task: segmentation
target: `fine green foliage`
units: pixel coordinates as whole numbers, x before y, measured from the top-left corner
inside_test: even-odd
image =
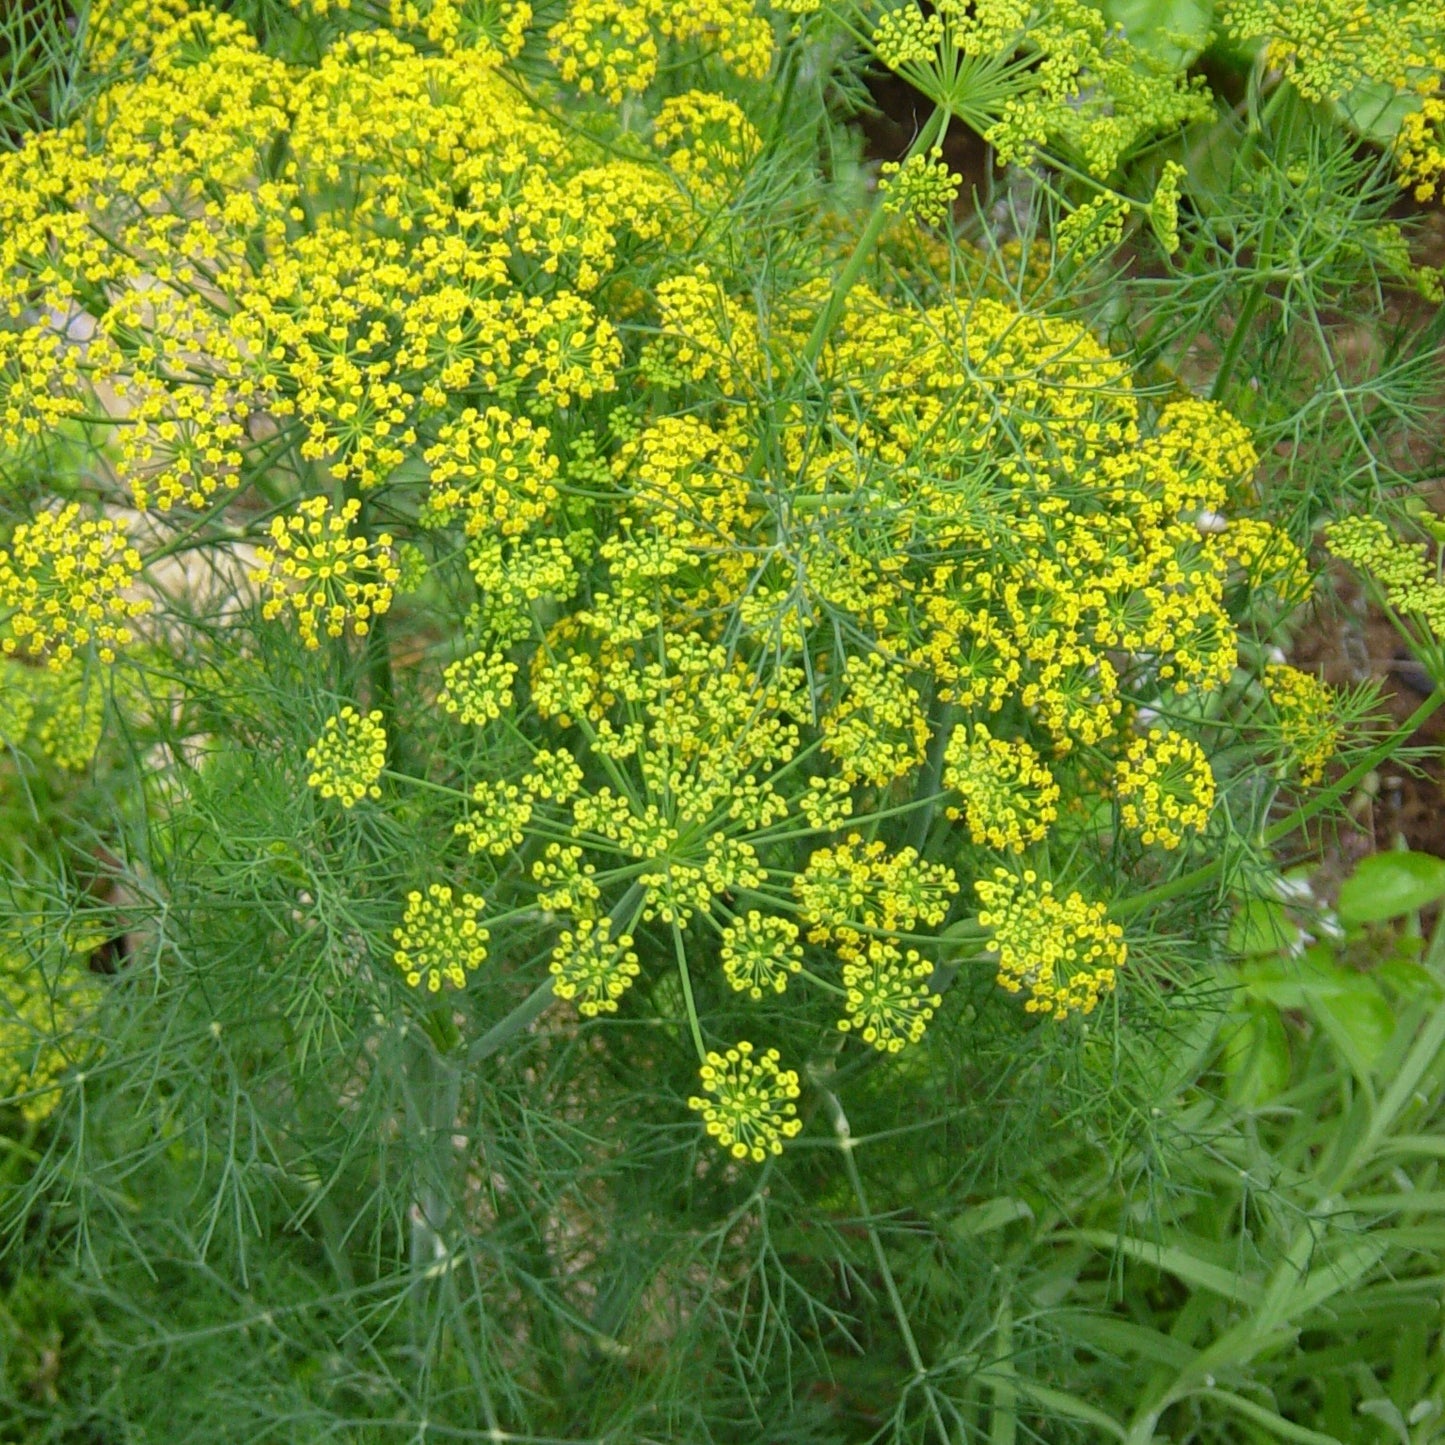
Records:
[[[1437,363],[1439,283],[1390,209],[1426,173],[1439,57],[1413,7],[1387,32],[1400,54],[1377,75],[1412,120],[1363,153],[1339,56],[1317,57],[1278,6],[1220,12],[1236,43],[1266,46],[1232,108],[1190,70],[1203,30],[1067,0],[911,6],[488,0],[97,1],[43,44],[12,24],[14,152],[0,158],[0,803],[8,829],[0,920],[2,1438],[18,1441],[1009,1441],[1423,1440],[1439,1413],[1435,1113],[1445,1049],[1445,946],[1417,942],[1445,878],[1417,854],[1368,860],[1331,910],[1282,876],[1287,849],[1405,743],[1442,695],[1390,730],[1372,688],[1334,689],[1280,653],[1316,592],[1316,527],[1371,583],[1424,664],[1441,676],[1436,563],[1394,540],[1392,498],[1415,478]],[[869,175],[847,122],[870,64],[909,78],[929,104],[906,155]],[[944,147],[959,125],[985,137],[1008,180],[970,207]]]
[[[41,0],[37,3],[9,6],[0,21],[0,147],[15,148],[35,129],[68,118],[80,103],[83,66],[83,44],[76,17],[64,0]]]

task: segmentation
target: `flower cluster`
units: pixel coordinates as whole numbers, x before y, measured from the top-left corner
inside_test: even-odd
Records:
[[[1097,195],[1064,218],[1056,228],[1055,240],[1059,253],[1082,265],[1109,252],[1121,241],[1130,209],[1128,202],[1111,193]]]
[[[1017,852],[1047,836],[1048,826],[1056,817],[1060,790],[1053,776],[1028,743],[1021,739],[1010,741],[994,737],[985,723],[977,722],[971,732],[961,728],[950,737],[945,754],[944,785],[962,795],[963,809],[950,807],[949,816],[965,818],[974,842]]]
[[[1215,779],[1206,754],[1196,741],[1176,733],[1150,733],[1136,739],[1115,767],[1115,788],[1124,825],[1138,833],[1143,843],[1169,849],[1179,848],[1188,832],[1206,829],[1215,797]]]
[[[52,1113],[61,1096],[60,1080],[73,1068],[86,1019],[101,1002],[94,975],[83,964],[84,953],[102,940],[65,937],[66,952],[81,955],[64,960],[70,965],[49,978],[42,976],[35,958],[34,935],[55,921],[22,917],[20,928],[0,934],[0,1094],[28,1126],[38,1124]]]
[[[1329,688],[1319,677],[1286,664],[1267,665],[1263,678],[1264,689],[1274,713],[1282,741],[1302,783],[1310,786],[1321,781],[1326,767],[1338,748],[1340,732],[1336,705]]]
[[[327,719],[317,740],[306,752],[306,761],[313,768],[307,778],[307,785],[318,790],[323,798],[335,798],[348,810],[365,798],[380,799],[381,791],[378,781],[386,763],[387,741],[382,712],[375,709],[363,717],[353,706],[347,705]]]
[[[991,933],[991,942],[999,957],[998,984],[1010,993],[1027,993],[1025,1009],[1062,1019],[1073,1013],[1091,1013],[1102,995],[1112,990],[1127,955],[1120,925],[1109,922],[1102,904],[1087,902],[1075,891],[1060,899],[1051,882],[1030,869],[1017,873],[998,868],[991,879],[977,879],[974,887],[983,906],[978,920]]]
[[[582,94],[596,93],[615,104],[626,94],[644,91],[657,75],[664,47],[706,43],[737,75],[757,79],[766,74],[773,55],[772,25],[745,0],[704,0],[683,8],[659,0],[630,0],[621,4],[592,0],[569,0],[565,16],[548,30],[549,56],[563,80],[574,84]]]
[[[422,454],[430,470],[431,490],[426,503],[426,520],[440,526],[460,517],[469,536],[499,531],[504,536],[522,534],[547,517],[558,496],[555,483],[559,465],[546,449],[551,436],[547,429],[495,406],[482,412],[470,407],[438,428],[436,443]],[[471,367],[464,360],[441,368],[441,385],[471,379]]]
[[[401,32],[416,32],[448,55],[463,47],[493,56],[498,60],[514,58],[522,48],[534,12],[526,0],[423,0],[390,0],[389,18],[392,29]],[[333,5],[341,9],[349,8],[353,0],[309,0],[322,14]]]
[[[1395,152],[1401,183],[1411,187],[1415,199],[1422,203],[1434,200],[1445,185],[1445,95],[1424,95],[1415,107],[1402,117],[1395,145]],[[1441,60],[1439,68],[1445,68],[1445,60]]]
[[[1402,542],[1380,518],[1357,516],[1334,522],[1325,530],[1329,549],[1334,555],[1371,577],[1379,586],[1389,607],[1403,616],[1417,620],[1432,636],[1445,636],[1445,584],[1420,547]]]
[[[761,136],[737,103],[710,92],[692,91],[665,100],[653,125],[654,145],[666,154],[667,164],[700,203],[708,204],[722,201],[736,188],[762,147]]]
[[[486,959],[489,934],[479,921],[485,903],[481,897],[463,891],[455,903],[450,885],[430,884],[425,893],[415,890],[409,893],[403,918],[393,935],[397,947],[392,957],[411,987],[423,985],[433,994],[440,990],[444,981],[459,989],[465,987],[468,972],[476,969]]]
[[[911,846],[890,852],[881,840],[866,841],[855,831],[837,845],[816,849],[793,882],[799,916],[811,926],[808,938],[815,944],[835,940],[854,949],[864,944],[869,935],[909,932],[921,924],[935,926],[946,918],[951,898],[960,890],[956,877],[946,865],[924,862]]]
[[[438,697],[438,703],[447,712],[458,717],[462,723],[480,725],[497,720],[512,704],[512,683],[517,671],[516,665],[499,653],[483,649],[449,665],[444,672],[444,689]]]
[[[266,595],[262,616],[272,620],[289,608],[296,620],[305,647],[319,648],[322,636],[339,639],[349,625],[358,636],[368,633],[372,620],[388,611],[399,570],[389,554],[392,538],[384,532],[372,542],[351,532],[361,504],[353,499],[335,510],[327,498],[315,497],[301,502],[290,515],[273,518],[269,534],[272,545],[257,548],[251,576]]]
[[[1227,0],[1219,15],[1227,30],[1240,42],[1265,41],[1268,62],[1280,69],[1308,101],[1341,103],[1367,125],[1376,124],[1404,106],[1394,147],[1401,184],[1413,187],[1418,201],[1432,200],[1445,172],[1445,97],[1441,93],[1441,78],[1445,73],[1445,34],[1435,0],[1397,0],[1389,4],[1357,0],[1310,0],[1309,5],[1282,0]]]
[[[860,946],[845,945],[838,950],[843,959],[842,980],[847,999],[847,1015],[837,1023],[841,1032],[855,1032],[863,1042],[883,1053],[895,1053],[922,1038],[928,1023],[943,1000],[930,986],[934,966],[913,949],[903,950],[886,939],[874,938]]]
[[[927,154],[919,153],[909,156],[903,163],[885,162],[880,168],[878,186],[884,196],[884,209],[913,217],[924,224],[939,225],[948,220],[963,177],[951,171],[943,161],[941,147],[936,147]]]
[[[801,1092],[796,1071],[780,1069],[780,1056],[775,1048],[757,1052],[751,1043],[742,1040],[722,1053],[710,1051],[699,1072],[705,1096],[690,1097],[689,1107],[701,1113],[707,1133],[735,1158],[760,1162],[782,1152],[783,1141],[799,1133],[803,1124],[796,1116],[796,1102]]]
[[[792,921],[784,917],[765,915],[754,909],[725,928],[720,956],[725,976],[732,987],[757,1001],[767,993],[782,994],[791,975],[801,971],[803,952],[797,941],[800,931]]]
[[[267,55],[234,16],[203,10],[142,37],[150,59],[107,90],[79,125],[35,136],[0,169],[0,442],[31,449],[67,418],[111,415],[116,470],[152,532],[211,549],[221,571],[249,554],[264,636],[294,627],[329,683],[414,704],[427,807],[404,803],[407,776],[388,777],[388,822],[436,832],[490,899],[510,957],[548,957],[552,992],[589,1020],[637,1008],[643,976],[676,969],[703,1071],[698,1107],[711,1134],[737,1158],[766,1159],[799,1130],[797,1077],[737,1038],[736,1012],[798,1013],[884,1054],[916,1046],[935,1017],[974,878],[1004,987],[1060,1019],[1093,1007],[1125,959],[1120,932],[1078,888],[1115,844],[1105,810],[1064,807],[1115,782],[1125,824],[1166,847],[1207,818],[1213,779],[1196,744],[1134,737],[1139,709],[1204,716],[1236,673],[1241,599],[1254,587],[1294,597],[1308,569],[1279,530],[1250,515],[1256,454],[1248,430],[1215,403],[1137,388],[1129,363],[1080,321],[1025,301],[984,275],[965,308],[952,281],[967,256],[952,237],[895,225],[837,305],[831,299],[853,239],[828,226],[799,226],[782,264],[759,276],[730,219],[769,192],[760,78],[772,62],[774,22],[746,0],[558,4],[541,25],[510,0],[396,0],[382,9],[308,0],[335,41],[308,67]],[[874,41],[890,62],[934,91],[977,79],[975,124],[1013,159],[1052,146],[1102,177],[1135,145],[1200,110],[1193,83],[1161,73],[1082,0],[946,0],[884,13]],[[49,514],[19,528],[0,568],[13,649],[93,664],[126,646],[140,561],[114,525]],[[409,897],[393,956],[414,987],[460,986],[487,954],[479,897],[438,883]],[[308,751],[309,785],[347,807],[380,797],[391,719],[343,707]],[[64,672],[68,690],[7,715],[54,754],[89,743],[107,688]],[[931,147],[882,177],[882,206],[943,222],[958,182]],[[524,46],[561,81],[540,108],[500,71]],[[1123,224],[1116,197],[1075,221],[1075,260]],[[1167,244],[1177,227],[1178,175],[1166,165],[1151,213]],[[552,116],[568,85],[589,113],[582,129]],[[387,636],[366,637],[403,585]],[[729,95],[698,88],[727,70]]]
[[[1130,43],[1122,28],[1109,25],[1099,10],[1081,0],[1048,0],[1040,5],[1022,6],[1015,0],[942,0],[926,12],[912,3],[883,12],[872,30],[872,46],[880,61],[979,131],[996,148],[1000,161],[1027,161],[1046,143],[1076,155],[1093,175],[1105,180],[1125,155],[1157,132],[1168,132],[1209,114],[1209,101],[1203,85]]]
[[[610,917],[595,919],[583,916],[560,935],[549,964],[554,994],[563,1000],[575,1000],[580,1014],[589,1018],[618,1009],[618,1001],[641,971],[631,936],[624,933],[612,938]]]
[[[1148,209],[1150,223],[1166,254],[1173,255],[1180,247],[1179,222],[1179,204],[1181,196],[1181,184],[1187,173],[1186,168],[1179,162],[1171,160],[1164,163]]]
[[[106,518],[83,518],[73,502],[15,527],[8,549],[0,550],[0,606],[10,610],[7,633],[0,642],[5,652],[47,657],[50,666],[58,670],[79,650],[93,645],[101,661],[110,662],[133,638],[128,623],[150,609],[147,599],[127,595],[143,563],[118,523]]]

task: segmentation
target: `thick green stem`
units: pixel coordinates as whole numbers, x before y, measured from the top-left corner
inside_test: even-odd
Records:
[[[800,355],[793,381],[805,379],[815,366],[828,340],[842,318],[847,298],[860,277],[891,217],[880,196],[875,202],[873,210],[866,225],[836,282],[827,304],[819,315]],[[948,112],[937,107],[909,147],[905,160],[929,150],[938,139]]]
[[[1259,274],[1254,280],[1243,304],[1210,391],[1210,399],[1217,402],[1224,400],[1231,377],[1254,319],[1266,295],[1269,278],[1268,274]],[[1266,222],[1256,257],[1257,266],[1272,253],[1277,222],[1272,215]],[[1268,273],[1269,268],[1267,264],[1263,270]]]
[[[410,1214],[410,1259],[414,1305],[418,1305],[433,1267],[448,1251],[445,1232],[451,1213],[448,1177],[452,1171],[452,1140],[460,1095],[461,1071],[438,1051],[425,1031],[413,1031],[408,1041],[411,1057],[407,1066],[406,1097],[409,1129],[421,1142],[423,1156],[419,1163],[420,1180]],[[421,1314],[414,1309],[412,1322],[414,1335],[420,1336]]]
[[[672,926],[676,958],[690,1030],[700,1064],[707,1064],[707,1051],[700,1027],[686,956],[685,941],[680,927],[675,922]]]

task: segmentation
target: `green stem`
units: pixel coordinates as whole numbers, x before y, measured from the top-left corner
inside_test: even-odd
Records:
[[[871,1248],[903,1344],[916,1381],[924,1385],[931,1415],[943,1445],[951,1445],[950,1437],[928,1383],[928,1374],[893,1272],[873,1218],[862,1178],[854,1156],[856,1145],[848,1120],[836,1095],[814,1079],[828,1111],[834,1134]]]
[[[700,1064],[705,1065],[707,1061],[707,1051],[703,1038],[694,998],[686,956],[685,941],[680,927],[674,921],[672,928],[676,956],[690,1030]]]
[[[939,798],[946,751],[955,723],[958,710],[949,703],[936,702],[933,731],[923,774],[919,781],[919,791],[915,801],[922,803],[922,810],[913,818],[908,835],[908,844],[921,853],[928,839],[931,825]]]
[[[801,353],[794,375],[794,382],[813,370],[829,338],[841,319],[847,298],[860,277],[876,245],[892,217],[880,198],[876,199],[873,210],[866,225],[836,282],[827,304],[819,315]],[[946,117],[945,109],[936,107],[909,147],[904,161],[930,149],[938,138]]]
[[[1234,368],[1241,353],[1244,342],[1267,291],[1269,275],[1260,273],[1254,279],[1238,317],[1210,391],[1210,399],[1219,402],[1223,400]],[[1270,216],[1266,221],[1260,245],[1256,253],[1256,262],[1269,256],[1273,249],[1277,218]]]
[[[555,998],[552,979],[549,975],[532,993],[471,1045],[466,1053],[466,1064],[471,1067],[496,1053],[511,1040],[526,1030],[550,1005]]]

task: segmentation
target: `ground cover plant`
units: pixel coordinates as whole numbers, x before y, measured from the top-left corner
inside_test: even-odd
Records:
[[[426,2],[194,4],[30,8],[4,24],[9,150],[0,155],[0,616],[6,888],[0,912],[5,1087],[4,1424],[13,1440],[1429,1440],[1442,1421],[1436,1116],[1445,1032],[1434,859],[1380,854],[1336,901],[1291,869],[1408,745],[1440,695],[1392,726],[1371,685],[1334,689],[1287,660],[1291,638],[1330,597],[1325,559],[1366,579],[1426,675],[1440,680],[1439,523],[1410,491],[1426,474],[1442,287],[1399,206],[1435,196],[1444,44],[1432,6],[1104,10],[1078,1],[887,7]],[[874,165],[850,124],[880,68],[914,86],[919,120],[905,155]],[[947,146],[966,128],[998,163],[966,199]]]

